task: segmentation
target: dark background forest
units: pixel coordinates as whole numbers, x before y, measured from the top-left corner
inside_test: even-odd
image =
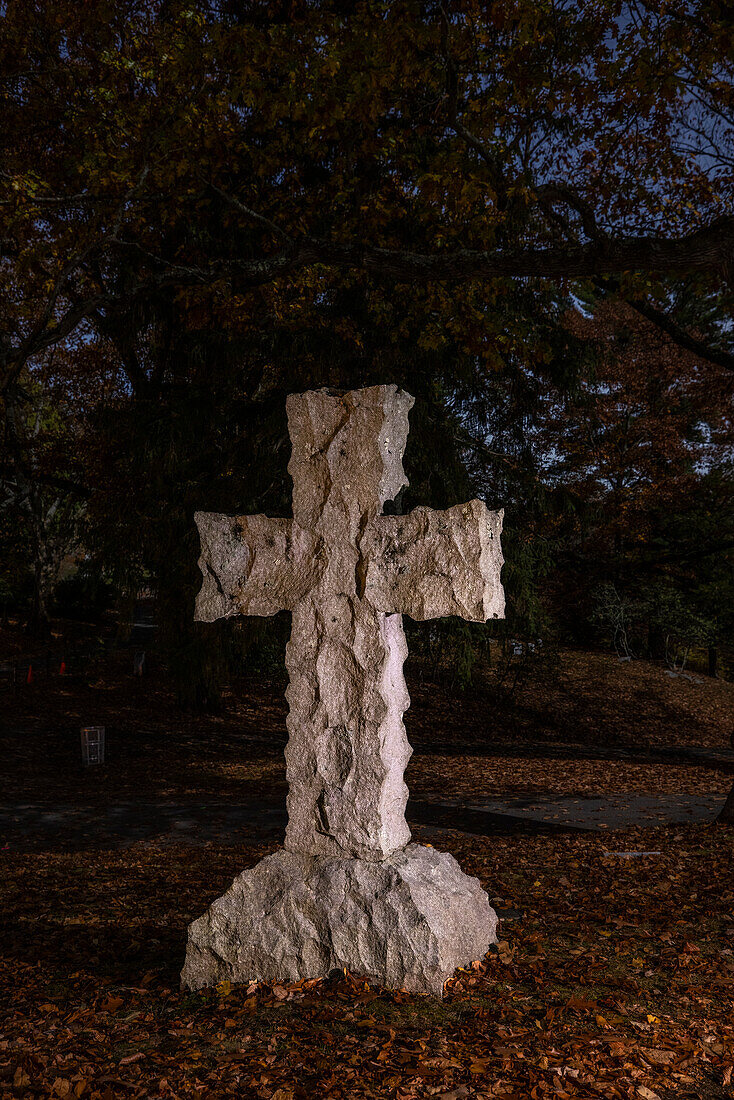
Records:
[[[314,1096],[695,1098],[729,1098],[734,1069],[732,899],[734,607],[734,26],[727,0],[361,0],[0,0],[0,838],[4,943],[0,983],[0,1096],[236,1096],[291,1100]],[[505,621],[407,623],[410,825],[419,841],[450,849],[482,882],[503,918],[501,947],[454,981],[442,1006],[353,981],[178,992],[184,926],[283,831],[286,616],[196,623],[193,604],[201,582],[194,511],[291,515],[286,395],[320,387],[342,390],[393,382],[415,396],[404,463],[410,483],[392,509],[446,508],[476,496],[504,512]],[[107,726],[107,766],[79,768],[79,726]],[[577,816],[605,796],[601,825]],[[521,816],[534,799],[546,806],[538,820]]]
[[[725,263],[717,258],[651,261],[643,233],[698,236],[709,225],[723,242],[731,185],[731,88],[726,79],[727,21],[707,23],[677,5],[496,5],[488,17],[478,7],[279,5],[55,5],[10,4],[2,18],[4,65],[2,380],[2,606],[37,633],[48,632],[50,614],[113,610],[124,635],[140,590],[154,591],[161,644],[184,706],[215,706],[222,678],[267,626],[193,623],[198,551],[193,511],[290,513],[285,397],[290,391],[396,382],[416,397],[406,462],[411,486],[397,506],[448,506],[475,494],[505,511],[507,622],[478,629],[445,624],[466,677],[488,634],[522,643],[596,645],[727,676],[731,659],[733,573],[731,296]],[[463,274],[433,278],[394,274],[395,260],[366,262],[369,248],[394,256],[435,249],[437,257],[508,256],[522,277]],[[533,260],[565,252],[567,276],[535,277]],[[641,272],[623,271],[612,253],[632,240]],[[363,259],[318,255],[344,243]]]

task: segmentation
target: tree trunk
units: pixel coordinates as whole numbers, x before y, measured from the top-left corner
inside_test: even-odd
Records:
[[[137,600],[137,593],[135,589],[130,587],[119,595],[116,606],[117,617],[116,638],[116,644],[125,644],[129,641],[132,631]]]
[[[708,645],[708,675],[714,679],[718,673],[718,648],[714,645]]]
[[[734,825],[734,781],[726,800],[717,818],[718,823]]]
[[[31,613],[28,625],[28,632],[36,637],[46,637],[50,632],[50,620],[48,612],[48,579],[45,565],[37,552],[34,564],[34,580]]]
[[[648,625],[648,655],[651,660],[661,660],[665,658],[665,640],[662,630],[657,622],[656,624]]]
[[[221,708],[220,684],[223,661],[220,626],[216,623],[201,623],[194,620],[195,597],[201,585],[201,574],[197,564],[199,550],[194,518],[171,517],[168,551],[164,553],[158,568],[158,591],[157,610],[162,648],[173,680],[179,705],[188,710],[199,712],[218,713]]]

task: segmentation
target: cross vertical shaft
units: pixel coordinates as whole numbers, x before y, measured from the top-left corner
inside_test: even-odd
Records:
[[[286,754],[289,788],[286,848],[313,854],[356,856],[378,861],[406,844],[410,836],[404,813],[408,793],[402,777],[411,753],[401,716],[410,703],[402,669],[407,650],[401,616],[377,610],[365,595],[367,565],[364,542],[385,501],[394,497],[406,483],[402,462],[413,398],[393,387],[374,387],[340,396],[321,391],[288,397],[288,419],[293,448],[289,470],[293,479],[293,514],[295,524],[313,534],[326,560],[319,579],[293,608],[292,630],[285,657],[290,680],[287,692],[289,739]]]

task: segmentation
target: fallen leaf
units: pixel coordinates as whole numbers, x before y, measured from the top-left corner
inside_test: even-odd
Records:
[[[30,1078],[22,1066],[18,1066],[15,1071],[13,1079],[13,1085],[15,1089],[19,1090],[28,1088],[30,1085]]]
[[[573,994],[566,1003],[566,1007],[580,1011],[595,1011],[598,1006],[596,1000],[590,1000],[579,994]]]
[[[671,1063],[675,1058],[675,1054],[673,1051],[661,1049],[647,1049],[643,1048],[644,1055],[653,1063],[661,1065],[666,1065]]]
[[[515,949],[510,947],[509,942],[505,940],[501,940],[496,944],[500,961],[504,964],[509,964],[514,957]]]

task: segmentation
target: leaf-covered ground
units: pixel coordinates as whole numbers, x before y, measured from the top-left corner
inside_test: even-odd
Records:
[[[177,990],[187,923],[269,849],[255,844],[134,842],[113,851],[102,833],[74,851],[61,825],[52,845],[39,835],[25,852],[0,837],[0,1097],[256,1097],[260,1100],[308,1100],[321,1097],[601,1097],[721,1099],[734,1096],[734,828],[719,825],[483,838],[417,828],[415,838],[452,850],[467,871],[478,875],[502,914],[501,942],[478,967],[459,974],[442,1001],[370,989],[349,975],[295,987],[249,986],[186,995]],[[621,792],[726,794],[732,765],[657,758],[647,750],[677,744],[719,750],[729,747],[734,685],[708,680],[672,680],[655,664],[622,665],[604,654],[566,654],[556,682],[527,684],[509,702],[499,703],[491,688],[457,695],[410,669],[409,735],[417,750],[406,776],[416,797],[472,798],[521,794],[590,796]],[[247,680],[233,686],[221,717],[184,717],[161,673],[136,682],[123,659],[93,667],[84,676],[50,677],[2,694],[0,797],[7,807],[27,802],[104,809],[125,801],[282,799],[285,709],[278,686]],[[101,770],[80,771],[77,734],[81,722],[107,725],[108,765]]]
[[[299,986],[224,987],[195,994],[178,992],[177,975],[184,953],[184,929],[240,870],[265,854],[265,848],[133,846],[123,852],[6,856],[1,884],[3,929],[0,986],[0,1095],[7,1096],[143,1097],[236,1096],[281,1100],[317,1097],[639,1097],[728,1097],[734,1059],[734,829],[714,826],[604,834],[484,840],[454,836],[444,841],[470,873],[477,873],[500,909],[520,915],[502,925],[500,942],[478,969],[461,972],[443,1001],[372,990],[345,975]],[[661,853],[634,859],[610,853],[637,849]]]

